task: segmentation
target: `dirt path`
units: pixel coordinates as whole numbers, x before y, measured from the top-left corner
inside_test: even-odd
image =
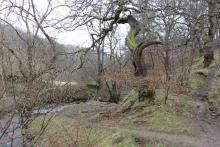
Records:
[[[199,89],[194,93],[193,94],[191,98],[191,102],[198,108],[198,115],[194,120],[196,124],[200,127],[201,133],[201,139],[206,140],[206,141],[208,144],[208,146],[206,147],[220,147],[220,121],[218,117],[219,115],[219,110],[218,108],[213,106],[213,104],[209,101],[208,96],[209,98],[209,92],[211,89],[213,84],[214,76],[215,78],[215,73],[219,70],[218,65],[215,65],[210,68],[208,75],[202,87]],[[201,111],[204,110],[205,104],[209,105],[208,106],[208,111],[209,111],[211,115],[207,118],[205,118],[201,115]]]
[[[148,131],[144,129],[128,128],[121,127],[117,126],[113,127],[114,126],[107,126],[102,124],[92,123],[87,122],[84,124],[91,127],[107,129],[113,131],[125,132],[128,133],[136,135],[139,137],[146,139],[146,140],[151,139],[161,140],[168,141],[168,142],[176,144],[179,147],[193,146],[200,147],[209,147],[209,145],[207,142],[207,140],[202,139],[199,137],[194,137],[182,135],[169,134],[161,132]],[[218,144],[216,147],[220,146],[220,144]],[[212,147],[211,145],[210,147]]]
[[[127,132],[133,134],[135,134],[140,137],[147,139],[152,139],[165,140],[178,145],[179,146],[190,146],[190,145],[198,147],[220,147],[220,129],[216,118],[209,119],[205,119],[199,116],[195,119],[195,124],[196,124],[200,127],[201,133],[198,137],[194,137],[182,135],[167,134],[167,133],[149,131],[143,128],[144,129],[131,128],[127,128],[119,126],[114,126],[98,123],[94,123],[86,121],[82,123],[86,125],[86,126],[98,128],[102,128],[114,131]],[[212,66],[214,67],[211,67],[206,80],[203,86],[194,93],[191,98],[191,102],[195,104],[195,105],[199,104],[201,106],[206,102],[210,89],[211,89],[215,74],[218,69],[217,66]],[[105,105],[101,106],[90,104],[82,104],[81,106],[77,105],[73,106],[75,108],[68,108],[61,111],[61,114],[67,117],[75,118],[73,117],[78,113],[80,109],[84,111],[84,112],[95,111],[105,108]]]
[[[123,132],[137,135],[139,137],[143,138],[147,140],[149,139],[164,140],[175,144],[179,147],[191,146],[202,147],[216,147],[220,146],[220,144],[214,144],[214,146],[210,145],[209,140],[209,138],[205,138],[204,136],[195,137],[182,135],[170,134],[161,132],[157,132],[146,130],[146,128],[140,129],[142,128],[137,129],[137,128],[119,126],[115,126],[107,124],[96,122],[95,123],[90,121],[80,120],[82,121],[81,124],[92,128],[100,128],[109,130],[114,131]],[[69,118],[78,118],[76,117],[80,110],[81,108],[84,112],[91,111],[98,111],[105,108],[104,106],[100,108],[98,105],[88,104],[83,104],[79,105],[75,105],[71,106],[68,108],[66,108],[60,112],[61,115],[66,117]]]
[[[203,101],[207,100],[210,89],[211,91],[213,81],[215,76],[215,74],[218,70],[218,65],[216,65],[211,67],[210,68],[210,69],[206,79],[202,87],[197,90],[197,91],[193,93],[192,97],[194,101]]]
[[[169,134],[161,132],[157,132],[146,130],[146,128],[140,129],[129,127],[118,126],[114,126],[97,122],[94,123],[94,122],[83,120],[81,120],[83,125],[94,128],[100,128],[109,130],[114,131],[123,132],[137,135],[139,137],[146,139],[146,140],[149,139],[164,140],[175,144],[179,147],[191,146],[202,147],[216,147],[220,146],[220,144],[215,144],[215,146],[210,146],[208,139],[205,138],[201,136],[202,137],[194,137],[182,135]],[[86,103],[88,104],[75,104],[69,107],[63,109],[59,114],[60,114],[65,117],[70,118],[77,118],[77,114],[79,114],[80,110],[83,110],[83,113],[94,111],[94,112],[98,111],[103,110],[106,108],[106,105],[102,105],[102,106]]]

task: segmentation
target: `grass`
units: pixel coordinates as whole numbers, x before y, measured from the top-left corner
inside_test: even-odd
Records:
[[[194,89],[192,90],[197,90],[198,89],[203,85],[205,80],[205,76],[202,75],[197,73],[192,73],[190,77],[188,85],[190,86],[190,88]]]
[[[156,131],[165,132],[173,134],[182,134],[191,135],[195,135],[198,133],[196,129],[196,127],[192,122],[191,120],[176,113],[169,112],[165,111],[157,111],[155,112],[154,112],[152,117],[150,117],[147,123],[148,123],[150,129]]]
[[[210,92],[209,93],[209,97],[210,101],[214,102],[219,108],[220,104],[220,77],[216,77],[214,81]]]
[[[194,63],[192,67],[192,70],[190,78],[190,86],[194,89],[198,88],[203,82],[205,77],[206,78],[207,76],[209,71],[209,67],[210,67],[214,66],[218,63],[220,62],[220,54],[219,50],[215,50],[214,53],[214,55],[215,61],[212,62],[210,66],[206,68],[204,68],[204,62],[203,64],[204,58],[202,57],[198,57],[200,58],[195,59]],[[216,77],[220,77],[220,71],[218,70],[216,74]]]
[[[197,126],[193,122],[191,118],[193,116],[191,108],[187,102],[187,96],[181,95],[176,96],[170,95],[168,102],[165,106],[164,101],[164,90],[156,90],[156,99],[153,105],[146,102],[147,103],[137,101],[133,102],[135,100],[131,96],[137,97],[133,91],[129,95],[133,104],[129,111],[118,113],[114,117],[114,115],[107,119],[103,118],[99,115],[99,119],[103,122],[117,125],[125,127],[139,127],[143,129],[154,131],[163,132],[173,134],[180,134],[192,136],[196,136],[199,134],[199,130]],[[127,108],[130,103],[127,98],[127,102],[123,101],[123,103],[117,107],[123,107]],[[124,108],[118,108],[118,110],[124,110]]]
[[[160,103],[160,105],[155,108],[151,108],[151,115],[145,117],[146,123],[146,124],[150,130],[175,134],[182,134],[191,136],[195,136],[199,134],[199,130],[196,125],[195,125],[191,119],[192,113],[190,108],[188,104],[187,105],[187,100],[186,96],[180,95],[178,96],[170,96],[170,99],[169,99],[167,104]],[[149,109],[147,108],[146,107],[144,112],[148,112],[149,114]]]
[[[199,58],[195,59],[193,66],[192,65],[193,70],[196,69],[204,69],[204,62],[203,64],[204,58],[202,57],[197,57]],[[219,61],[219,53],[217,49],[215,52],[214,50],[214,57],[217,62]],[[210,66],[210,67],[216,64],[214,61],[213,61]]]
[[[202,86],[204,82],[206,77],[207,77],[209,70],[208,68],[204,68],[203,65],[203,61],[204,59],[200,57],[201,58],[199,58],[195,60],[195,64],[193,64],[191,74],[189,79],[188,84],[193,90],[196,90]]]
[[[147,140],[143,139],[131,134],[120,132],[115,132],[104,129],[98,128],[87,127],[76,121],[65,117],[57,116],[54,119],[53,118],[43,134],[34,146],[45,147],[56,147],[60,146],[64,147],[68,146],[89,147],[87,146],[94,147],[139,147],[140,145],[148,147],[175,147],[176,145],[160,140]],[[44,116],[40,116],[32,122],[29,127],[27,131],[33,135],[37,135],[38,132],[41,126],[42,121],[44,120]],[[51,116],[47,114],[46,119],[47,119]]]
[[[62,146],[64,147],[72,145],[73,146],[93,146],[96,144],[100,143],[99,139],[104,139],[111,135],[111,132],[101,129],[96,128],[86,127],[80,124],[80,122],[60,116],[56,116],[50,123],[46,129],[44,133],[40,138],[36,145],[37,146],[46,146],[50,147]],[[40,116],[31,123],[28,130],[32,135],[37,135],[39,130],[40,130],[41,124],[43,120],[43,116]]]

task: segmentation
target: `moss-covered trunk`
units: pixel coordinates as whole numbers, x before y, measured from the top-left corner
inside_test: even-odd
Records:
[[[208,67],[212,62],[214,59],[214,55],[213,46],[212,48],[213,44],[214,36],[215,36],[216,26],[217,20],[215,11],[217,3],[215,2],[217,1],[212,0],[208,0],[208,12],[209,22],[208,39],[207,44],[205,48],[204,49],[204,67]]]
[[[135,76],[144,76],[146,73],[146,68],[144,66],[144,61],[142,53],[142,50],[140,53],[140,50],[136,49],[134,53],[133,54],[133,65],[135,70],[134,72]]]
[[[147,68],[145,66],[143,54],[143,50],[148,47],[152,45],[159,44],[163,44],[159,41],[151,41],[145,40],[140,43],[138,43],[136,42],[136,38],[139,33],[141,29],[139,22],[131,15],[128,16],[128,17],[119,21],[119,23],[128,23],[130,26],[130,30],[126,38],[126,44],[128,47],[131,53],[133,58],[134,74],[137,77],[141,76],[145,76],[147,72]],[[139,100],[141,100],[150,99],[154,97],[154,91],[150,90],[146,85],[148,85],[145,83],[144,85],[140,85],[137,87],[139,87],[137,91],[138,92]]]
[[[139,33],[141,29],[140,26],[139,22],[131,15],[130,14],[127,18],[126,22],[124,18],[123,23],[127,22],[130,26],[130,30],[126,38],[126,44],[130,50],[132,54],[133,60],[133,65],[135,70],[134,72],[135,76],[145,76],[147,72],[147,70],[144,66],[143,50],[148,47],[152,45],[161,44],[163,44],[159,41],[147,41],[145,40],[138,44],[136,41],[136,37]]]
[[[128,19],[128,22],[130,26],[131,27],[129,32],[126,38],[126,44],[130,50],[132,54],[133,59],[134,73],[137,76],[144,76],[146,72],[145,73],[144,65],[144,61],[142,56],[142,52],[138,46],[138,45],[135,39],[138,34],[139,33],[141,28],[140,27],[139,22],[131,15],[129,15],[127,19]]]

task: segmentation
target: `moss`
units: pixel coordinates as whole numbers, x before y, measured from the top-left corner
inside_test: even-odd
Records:
[[[200,74],[192,73],[188,82],[188,84],[193,90],[197,90],[199,88],[204,84],[205,80],[205,76],[204,76]]]
[[[218,63],[220,60],[220,54],[218,50],[215,50],[214,53],[214,57],[215,61],[210,63],[209,67],[206,68],[204,68],[204,57],[202,57],[196,58],[192,66],[192,70],[194,71],[195,70],[201,70],[205,71],[203,70],[208,70],[208,68],[212,66],[216,65],[216,61]]]
[[[207,42],[209,40],[209,36],[207,32],[204,32],[201,37],[204,42]]]
[[[129,32],[126,38],[126,43],[128,46],[130,48],[134,50],[138,47],[138,45],[135,40],[135,37],[139,30],[139,29],[132,28]]]
[[[155,100],[155,92],[153,90],[149,90],[146,92],[147,91],[134,90],[134,89],[122,100],[124,101],[121,101],[118,107],[118,111],[123,112],[130,111],[128,110],[139,108],[137,107],[142,107],[148,105]]]
[[[195,59],[193,66],[192,64],[192,69],[195,70],[195,69],[199,69],[203,68],[203,59],[204,61],[203,57],[198,57],[200,58]]]
[[[120,102],[122,103],[120,103],[118,108],[120,108],[118,110],[123,112],[128,110],[132,108],[131,107],[135,104],[136,101],[137,103],[139,96],[138,91],[134,90],[133,90],[123,99],[124,100]]]
[[[208,76],[209,70],[208,68],[201,68],[203,69],[198,69],[193,71],[193,73],[206,77]]]

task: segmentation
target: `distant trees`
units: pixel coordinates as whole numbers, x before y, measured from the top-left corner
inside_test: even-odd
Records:
[[[25,129],[34,118],[31,116],[33,107],[41,105],[45,105],[48,100],[43,99],[45,98],[56,97],[55,88],[53,82],[59,69],[56,69],[56,60],[59,53],[64,51],[58,47],[58,45],[52,35],[48,33],[49,28],[56,28],[58,24],[62,22],[62,18],[56,21],[57,16],[53,14],[57,9],[66,7],[64,6],[66,5],[58,4],[52,0],[47,1],[43,6],[36,1],[32,0],[24,0],[20,1],[12,0],[8,1],[2,0],[0,2],[0,50],[1,54],[0,63],[0,67],[1,77],[0,84],[3,89],[1,93],[0,103],[6,102],[12,110],[8,111],[13,114],[12,117],[16,115],[21,119],[20,127]],[[39,135],[49,121],[45,120],[42,124],[41,130],[39,130]],[[3,135],[1,133],[0,140]],[[23,134],[25,138],[25,134]]]

